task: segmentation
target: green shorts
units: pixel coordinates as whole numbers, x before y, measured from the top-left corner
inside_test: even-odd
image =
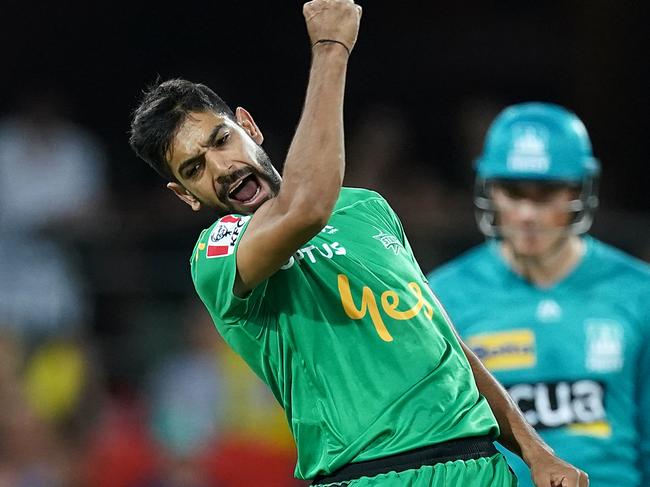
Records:
[[[515,487],[519,484],[502,454],[499,453],[489,457],[483,457],[476,459],[451,461],[398,472],[390,472],[372,477],[363,477],[350,481],[326,484],[314,484],[320,487],[459,487]]]

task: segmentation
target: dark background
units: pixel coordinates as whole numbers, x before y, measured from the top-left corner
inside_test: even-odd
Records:
[[[502,104],[532,99],[558,102],[577,112],[589,129],[596,154],[605,165],[603,188],[605,205],[640,211],[650,207],[644,183],[647,179],[647,93],[650,82],[647,66],[647,19],[642,2],[583,1],[543,2],[502,1],[498,2],[394,2],[373,0],[365,6],[360,35],[350,66],[346,106],[348,132],[367,107],[377,101],[399,104],[417,126],[413,143],[421,158],[428,158],[450,183],[462,183],[469,161],[460,159],[453,132],[456,113],[467,98],[491,98]],[[270,153],[280,162],[300,113],[309,59],[309,49],[299,2],[97,2],[7,2],[3,8],[0,40],[4,49],[1,110],[8,110],[21,93],[35,89],[51,89],[67,94],[72,117],[102,136],[110,153],[113,187],[137,190],[157,182],[132,155],[127,144],[128,118],[144,87],[160,77],[182,77],[207,83],[229,103],[248,107],[262,129],[274,135]]]

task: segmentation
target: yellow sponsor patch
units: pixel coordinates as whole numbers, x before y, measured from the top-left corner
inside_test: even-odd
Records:
[[[526,329],[510,330],[512,331],[476,335],[469,337],[466,341],[467,344],[474,352],[488,369],[494,371],[533,367],[536,363],[535,340],[535,336],[532,330]]]
[[[575,423],[567,425],[567,430],[572,433],[579,435],[606,438],[611,436],[612,430],[611,425],[606,421],[602,420],[589,423]]]

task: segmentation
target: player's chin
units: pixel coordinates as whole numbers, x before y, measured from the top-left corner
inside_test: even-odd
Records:
[[[527,245],[515,245],[515,252],[519,257],[532,258],[537,257],[543,253],[541,248],[539,246]]]
[[[538,236],[524,233],[514,233],[507,236],[506,238],[513,249],[518,255],[530,257],[534,256],[543,250],[544,244]]]
[[[557,239],[538,237],[532,237],[528,238],[524,238],[517,240],[514,244],[515,249],[520,256],[533,258],[543,256],[545,255],[555,247]]]

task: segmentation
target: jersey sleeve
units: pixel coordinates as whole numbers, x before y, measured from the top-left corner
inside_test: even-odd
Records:
[[[223,332],[224,327],[243,325],[259,311],[268,281],[264,281],[242,298],[235,295],[233,289],[237,273],[236,258],[238,246],[250,220],[250,216],[227,215],[219,220],[210,228],[201,234],[195,247],[191,260],[192,277],[197,293],[209,311],[218,329]]]

